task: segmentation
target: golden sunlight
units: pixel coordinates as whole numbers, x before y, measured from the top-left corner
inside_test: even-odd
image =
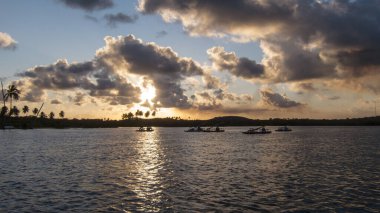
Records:
[[[141,87],[142,91],[140,98],[144,104],[147,100],[150,104],[152,104],[152,100],[155,98],[156,94],[156,90],[152,85],[148,85],[145,87]]]

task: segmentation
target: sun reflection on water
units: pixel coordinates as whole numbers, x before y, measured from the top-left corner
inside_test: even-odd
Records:
[[[163,188],[162,177],[159,172],[163,169],[164,160],[162,151],[158,137],[157,129],[155,132],[141,132],[138,139],[137,144],[138,157],[135,163],[135,171],[133,175],[135,180],[131,187],[136,194],[139,199],[143,200],[145,204],[142,205],[141,210],[146,211],[154,211],[152,212],[160,211],[160,206],[163,201]]]

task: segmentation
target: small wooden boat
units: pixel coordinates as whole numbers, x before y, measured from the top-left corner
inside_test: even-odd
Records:
[[[241,133],[245,134],[270,134],[271,132],[271,130],[267,129],[264,127],[261,127],[257,128],[252,128],[244,132]]]

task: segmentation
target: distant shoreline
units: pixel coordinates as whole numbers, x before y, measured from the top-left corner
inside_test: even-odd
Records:
[[[187,120],[175,118],[158,118],[146,119],[138,118],[140,119],[114,120],[90,119],[53,119],[29,117],[17,117],[7,118],[7,123],[0,123],[0,128],[7,126],[12,126],[18,129],[49,128],[63,129],[66,128],[106,128],[129,127],[151,126],[158,127],[182,127],[205,126],[285,126],[283,125],[292,126],[380,126],[380,116],[372,117],[345,119],[282,119],[276,118],[263,120],[244,118],[246,117],[232,116],[225,116],[223,117],[217,117],[206,120]]]

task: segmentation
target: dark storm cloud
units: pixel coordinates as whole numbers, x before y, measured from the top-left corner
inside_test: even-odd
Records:
[[[179,57],[171,48],[159,46],[153,43],[145,43],[131,35],[128,36],[115,38],[109,37],[106,38],[106,47],[97,52],[97,58],[99,62],[113,70],[125,70],[130,73],[143,76],[150,80],[156,89],[156,97],[154,101],[158,106],[165,107],[188,108],[192,106],[189,102],[189,98],[184,94],[185,90],[181,86],[181,82],[184,78],[204,74],[203,68],[197,63],[191,59]]]
[[[113,5],[114,5],[112,0],[58,0],[63,3],[67,6],[72,8],[85,10],[90,12],[96,10],[101,10],[113,7]]]
[[[276,107],[281,108],[288,108],[299,107],[304,106],[304,104],[291,100],[285,96],[282,95],[269,90],[262,90],[261,92],[260,90],[262,100],[265,104]]]
[[[104,18],[107,22],[107,25],[111,27],[116,27],[119,23],[123,24],[130,23],[134,23],[138,18],[138,16],[136,15],[131,16],[123,13],[118,13],[116,14],[106,14],[104,17]]]
[[[222,36],[230,36],[235,41],[259,40],[264,53],[265,76],[276,82],[297,81],[320,78],[331,79],[358,79],[378,72],[380,68],[380,41],[380,3],[376,0],[357,1],[349,0],[255,0],[191,0],[187,1],[175,0],[139,0],[139,8],[144,13],[159,13],[166,21],[180,21],[191,35]],[[248,77],[246,71],[242,77]],[[230,68],[229,63],[220,65],[229,65],[225,68]]]
[[[16,49],[17,45],[17,43],[9,34],[2,32],[0,32],[0,49],[7,49],[12,50]]]

